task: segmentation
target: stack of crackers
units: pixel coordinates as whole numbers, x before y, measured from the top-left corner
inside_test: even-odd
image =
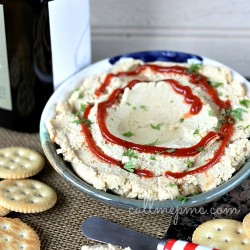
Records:
[[[36,250],[40,249],[40,241],[36,232],[26,224],[19,219],[15,218],[13,219],[5,217],[9,212],[13,211],[23,213],[33,213],[42,212],[49,209],[54,206],[57,200],[56,192],[48,185],[37,180],[31,179],[26,179],[35,175],[41,171],[45,165],[45,161],[42,155],[31,149],[19,147],[10,147],[8,148],[0,149],[0,178],[5,180],[0,181],[0,238],[1,236],[0,245],[0,249],[15,249]]]

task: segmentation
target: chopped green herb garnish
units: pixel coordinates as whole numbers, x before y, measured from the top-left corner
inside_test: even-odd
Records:
[[[194,165],[194,161],[188,160],[185,162],[187,164],[188,168],[192,168]]]
[[[213,126],[214,131],[218,133],[220,130],[220,128],[219,127],[221,127],[220,121],[219,120],[219,125],[218,127],[214,127]]]
[[[179,195],[177,198],[177,200],[183,203],[187,201],[188,198],[182,195]]]
[[[79,99],[83,98],[83,97],[82,93],[79,93],[78,98]]]
[[[179,121],[181,123],[185,122],[184,121],[184,118],[180,118]]]
[[[194,196],[199,194],[199,192],[195,192],[190,195],[193,196]]]
[[[155,162],[156,158],[154,155],[151,155],[150,158],[150,160],[154,160]]]
[[[133,107],[133,110],[136,110],[136,107]]]
[[[130,137],[134,135],[131,131],[129,131],[122,134],[122,135],[126,137]]]
[[[234,110],[228,109],[229,110],[221,109],[221,111],[220,111],[222,116],[227,117],[225,116],[230,116],[230,115],[234,117],[237,120],[243,120],[242,115],[242,114],[247,112],[246,110],[241,108],[238,108]]]
[[[212,87],[217,88],[224,85],[222,84],[224,83],[218,82],[208,81],[210,82],[208,82]]]
[[[199,134],[200,130],[199,132],[199,129],[196,129],[193,133],[193,135]]]
[[[250,100],[246,99],[241,100],[239,101],[240,105],[245,106],[243,107],[249,108],[250,106]]]
[[[204,151],[204,147],[200,147],[196,149],[198,152],[203,152]]]
[[[131,149],[127,149],[123,154],[123,156],[128,156],[130,158],[134,158],[138,159],[138,157],[136,153],[132,150]]]
[[[131,103],[127,102],[125,103],[129,106],[131,106]]]
[[[135,168],[135,166],[132,161],[128,161],[130,162],[125,163],[124,168],[125,169],[130,172],[133,173]]]
[[[143,105],[141,105],[140,108],[146,111],[148,110],[147,106]]]
[[[227,116],[231,115],[231,111],[233,111],[231,109],[225,110],[223,107],[220,111],[221,115],[223,116]]]
[[[174,183],[169,183],[169,185],[167,186],[171,187],[175,187],[177,185]]]
[[[230,118],[226,118],[223,120],[223,124],[224,123],[234,124],[234,120],[229,117]]]
[[[241,108],[238,108],[234,110],[231,110],[231,115],[237,120],[243,120],[242,115],[242,113],[247,112],[246,110]]]
[[[165,150],[165,152],[170,153],[172,153],[176,151],[176,149],[175,148],[172,148]]]
[[[74,115],[78,117],[81,116],[81,112],[77,111],[79,112],[74,113]]]
[[[81,104],[80,109],[81,112],[85,112],[87,105],[83,104]]]
[[[245,127],[244,130],[248,129],[250,126],[250,125],[249,125]]]
[[[160,130],[160,127],[165,124],[162,123],[160,124],[155,124],[157,125],[151,124],[150,123],[151,128],[156,130]]]
[[[187,68],[186,72],[189,73],[199,73],[200,68],[201,70],[202,65],[200,64],[193,64],[188,68]]]
[[[89,128],[91,124],[92,124],[94,123],[90,120],[86,118],[81,118],[77,120],[72,121],[74,122],[72,123],[81,124],[83,123],[86,124]]]
[[[148,144],[148,146],[154,146],[160,141],[157,139],[153,142]]]
[[[176,148],[170,148],[156,153],[157,154],[163,154],[167,152],[168,153],[172,153],[176,151]]]
[[[81,118],[82,114],[86,109],[86,105],[82,104],[80,106],[80,111],[78,111],[75,113],[73,114],[79,118],[78,120],[74,120],[73,122],[79,124],[84,123],[82,122],[89,124],[89,125],[93,123],[91,121],[86,118]]]
[[[209,116],[213,116],[213,111],[211,110],[209,110],[208,113]]]

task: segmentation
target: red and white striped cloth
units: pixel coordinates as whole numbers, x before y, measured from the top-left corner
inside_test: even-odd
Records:
[[[174,240],[170,239],[172,240],[168,240],[164,246],[163,250],[220,250],[218,249],[217,249],[209,247],[196,244],[180,240]]]

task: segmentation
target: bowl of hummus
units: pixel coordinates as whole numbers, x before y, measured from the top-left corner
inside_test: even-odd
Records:
[[[44,109],[40,124],[40,139],[45,154],[51,164],[62,177],[83,192],[109,204],[125,208],[133,208],[148,209],[197,206],[211,201],[225,194],[243,181],[250,174],[250,83],[238,73],[223,64],[205,57],[181,52],[167,51],[146,51],[126,54],[102,60],[84,69],[63,83],[53,94]]]

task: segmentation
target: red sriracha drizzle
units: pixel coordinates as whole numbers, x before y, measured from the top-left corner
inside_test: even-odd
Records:
[[[103,152],[95,143],[95,141],[94,141],[88,126],[84,123],[82,123],[82,132],[84,133],[86,140],[87,143],[91,151],[100,159],[104,161],[113,165],[117,165],[117,166],[121,167],[123,166],[121,162],[108,156],[105,154]],[[82,117],[87,119],[90,112],[93,106],[92,105],[88,105]]]
[[[213,158],[208,162],[204,165],[197,168],[196,169],[184,172],[173,172],[167,171],[165,172],[165,176],[168,176],[176,178],[181,178],[186,176],[203,172],[207,170],[215,164],[218,163],[222,155],[224,154],[225,148],[228,144],[233,133],[233,125],[228,123],[227,123],[222,126],[220,131],[221,137],[221,143]],[[234,124],[234,121],[232,117],[232,121]]]
[[[212,141],[216,139],[220,139],[221,143],[213,158],[204,165],[192,170],[184,172],[165,172],[165,176],[180,178],[205,171],[211,167],[219,161],[225,150],[225,148],[228,144],[233,133],[234,118],[230,116],[226,118],[232,122],[223,124],[219,133],[211,131],[204,137],[202,138],[200,142],[193,146],[188,148],[179,148],[174,150],[164,147],[148,146],[126,141],[111,134],[106,126],[107,108],[116,103],[126,88],[131,88],[142,80],[132,80],[123,88],[115,89],[111,94],[107,100],[98,104],[97,113],[97,120],[101,133],[105,139],[115,144],[141,152],[153,154],[172,155],[170,156],[181,157],[194,156],[200,152],[199,148],[204,148]],[[108,74],[103,83],[96,91],[95,94],[99,96],[104,93],[106,89],[109,85],[113,77],[120,77],[137,76],[145,70],[152,70],[150,71],[167,74],[172,73],[185,76],[189,78],[190,83],[197,85],[206,91],[216,105],[221,109],[230,109],[230,102],[220,100],[219,96],[214,88],[208,84],[207,78],[201,74],[191,73],[188,72],[187,68],[179,66],[173,66],[167,67],[155,65],[143,65],[138,67],[134,71],[128,72],[122,72],[115,74]],[[193,95],[191,88],[187,86],[183,86],[175,80],[169,79],[164,79],[163,81],[168,84],[179,94],[183,95],[186,103],[191,104],[189,113],[192,115],[199,113],[202,108],[202,102],[198,96]],[[101,160],[111,164],[123,168],[123,164],[119,161],[108,156],[96,145],[87,124],[82,123],[82,130],[85,135],[87,143],[91,151]],[[134,169],[134,173],[140,176],[148,178],[153,177],[153,173],[146,169],[138,170]],[[92,106],[88,106],[84,113],[83,118],[88,118]]]

